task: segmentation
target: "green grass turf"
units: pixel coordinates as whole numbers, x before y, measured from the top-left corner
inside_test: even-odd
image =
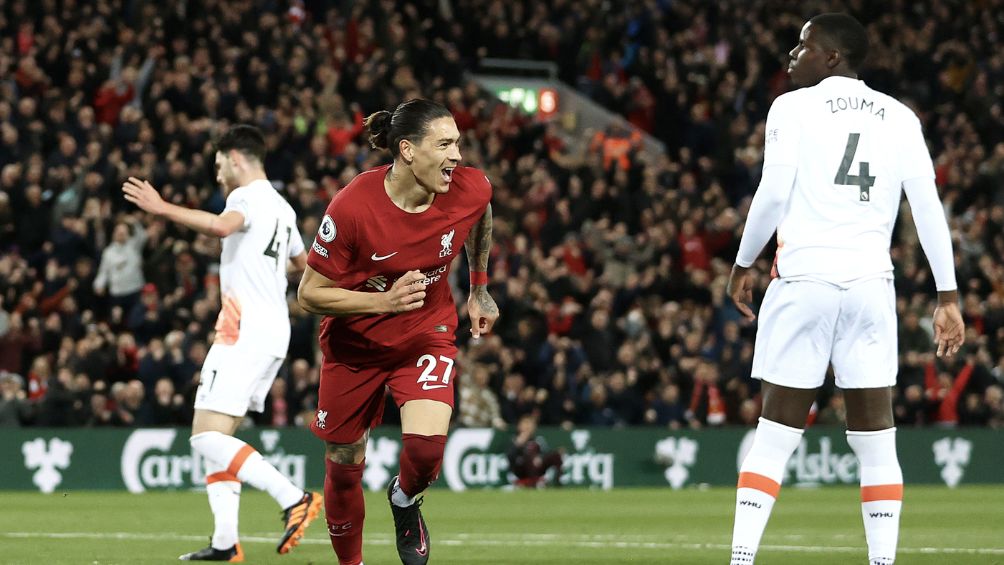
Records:
[[[432,564],[622,564],[626,563],[727,564],[735,498],[733,489],[717,488],[708,490],[624,489],[605,492],[585,490],[430,492],[423,508],[432,534]],[[204,547],[212,527],[206,496],[196,492],[132,494],[113,492],[61,492],[51,494],[0,492],[0,563],[79,564],[170,563],[181,553]],[[956,488],[908,486],[897,564],[1004,564],[1004,488],[971,486]],[[758,555],[758,565],[867,563],[856,488],[833,487],[814,490],[784,489]],[[265,494],[247,489],[242,500],[240,530],[248,563],[336,563],[322,519],[312,525],[303,544],[288,556],[277,556],[274,549],[280,526],[278,507]],[[393,525],[383,494],[367,493],[365,557],[368,565],[399,564],[393,544]]]

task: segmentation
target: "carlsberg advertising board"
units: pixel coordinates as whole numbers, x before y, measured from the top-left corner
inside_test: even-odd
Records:
[[[48,493],[79,489],[114,489],[135,492],[204,488],[204,462],[189,448],[189,429],[45,429],[25,428],[9,430],[0,435],[0,454],[4,472],[0,474],[0,489],[34,490]],[[561,477],[564,486],[601,489],[637,486],[663,486],[676,489],[699,485],[735,486],[739,463],[752,442],[752,429],[733,429],[668,431],[648,428],[626,429],[585,428],[576,430],[542,429],[539,434],[551,449],[560,449],[564,455]],[[899,455],[906,483],[942,484],[952,487],[968,483],[1004,483],[1004,450],[1000,450],[1004,433],[993,430],[900,429],[898,433]],[[509,488],[513,483],[506,454],[513,436],[496,430],[455,428],[449,435],[441,475],[434,488],[466,489]],[[238,434],[299,487],[317,488],[324,483],[324,446],[307,430],[295,428],[262,428],[243,431]],[[843,429],[810,429],[788,464],[785,483],[801,485],[858,484],[858,462],[845,441]],[[367,447],[364,487],[379,492],[397,472],[401,446],[399,430],[387,428],[374,430]]]

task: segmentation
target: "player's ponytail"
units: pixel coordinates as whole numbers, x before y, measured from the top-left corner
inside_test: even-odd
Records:
[[[444,106],[436,102],[424,99],[412,99],[398,105],[392,113],[388,111],[379,111],[372,114],[364,121],[371,147],[375,149],[389,149],[393,157],[398,158],[400,151],[400,142],[407,139],[413,143],[419,143],[426,134],[432,121],[436,119],[445,117],[452,118],[450,111]]]
[[[385,110],[381,110],[374,113],[365,119],[364,124],[367,130],[369,142],[372,148],[377,149],[389,149],[388,136],[391,125],[392,114]]]

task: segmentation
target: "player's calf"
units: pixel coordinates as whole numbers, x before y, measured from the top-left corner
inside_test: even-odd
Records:
[[[902,472],[897,457],[895,439],[895,427],[889,429],[871,432],[847,431],[847,441],[859,459],[860,473],[862,514],[868,548],[870,565],[890,565],[894,563],[898,540],[898,534],[903,492]]]

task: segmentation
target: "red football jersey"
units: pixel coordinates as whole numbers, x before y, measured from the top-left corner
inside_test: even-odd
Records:
[[[383,186],[390,164],[361,173],[330,201],[308,256],[308,264],[316,271],[337,283],[343,289],[365,292],[385,292],[408,270],[419,270],[425,274],[427,287],[423,308],[398,314],[325,317],[320,324],[320,344],[326,359],[338,352],[394,348],[421,335],[442,335],[447,332],[452,340],[458,323],[456,309],[447,279],[452,261],[462,248],[471,228],[483,215],[493,195],[490,183],[481,170],[460,166],[454,170],[449,192],[437,195],[429,209],[419,213],[406,212],[393,203]]]

